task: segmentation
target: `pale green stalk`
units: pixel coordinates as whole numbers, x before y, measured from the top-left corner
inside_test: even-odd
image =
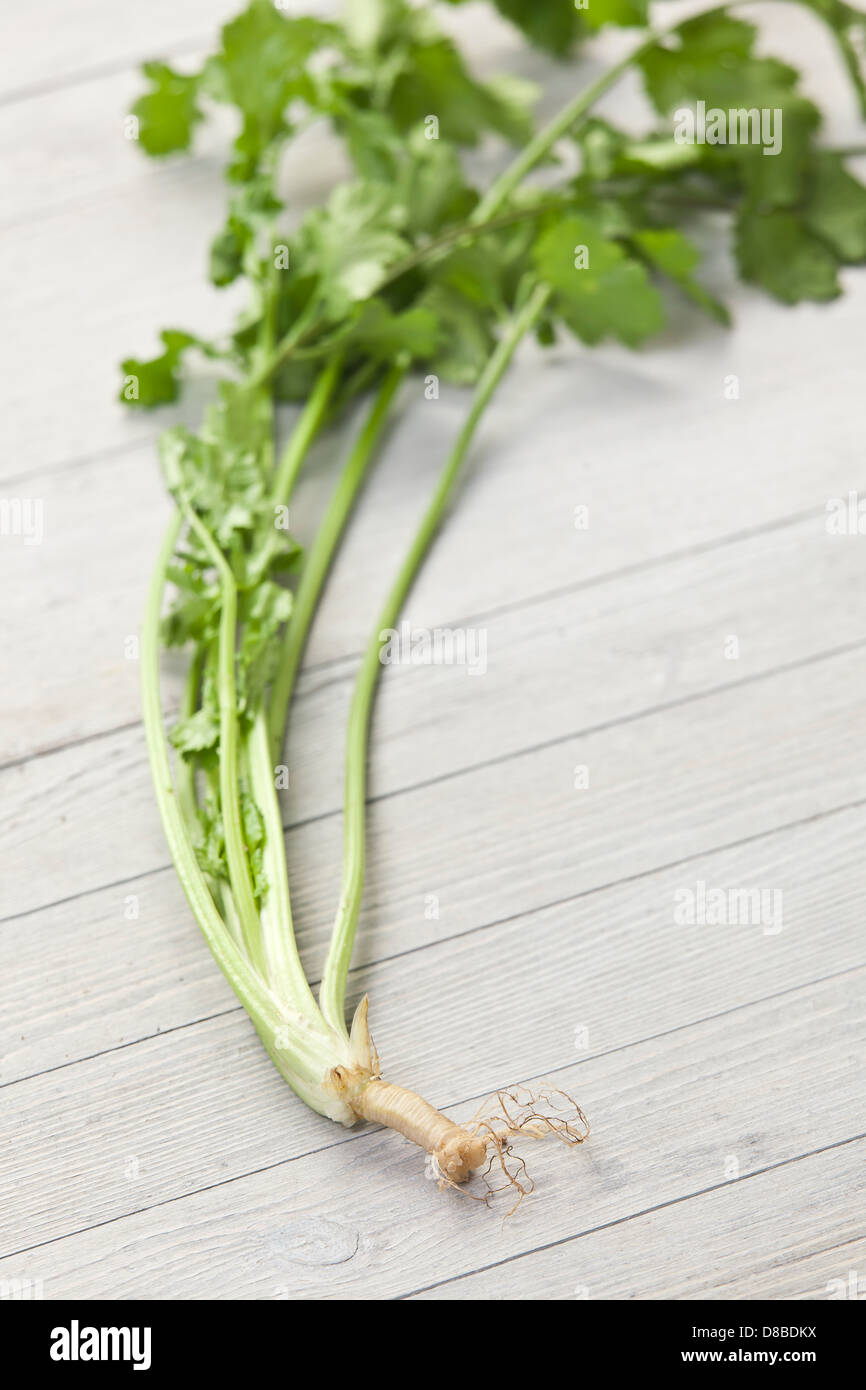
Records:
[[[183,514],[191,529],[200,541],[220,578],[221,596],[218,659],[218,694],[220,719],[219,770],[220,800],[227,862],[232,893],[241,924],[244,942],[251,963],[262,973],[264,966],[259,915],[244,838],[239,790],[239,737],[235,669],[237,620],[237,586],[230,566],[207,528],[187,501],[181,498]]]
[[[176,872],[195,916],[221,969],[262,1033],[276,1031],[280,1022],[277,1001],[234,943],[216,907],[198,862],[172,779],[166,735],[162,715],[159,681],[159,661],[161,610],[167,569],[173,555],[181,525],[181,517],[177,514],[168,527],[152,578],[142,631],[141,667],[143,720],[157,803]]]
[[[268,719],[272,753],[276,761],[280,756],[288,707],[312,619],[338,544],[366,474],[373,451],[382,431],[394,395],[406,372],[405,365],[395,365],[388,372],[346,463],[305,562],[281,652],[277,672],[271,688]]]
[[[364,880],[367,743],[372,702],[381,669],[380,652],[386,630],[392,628],[441,521],[480,420],[521,340],[537,323],[551,292],[541,285],[532,292],[492,354],[477,385],[468,414],[419,527],[383,607],[366,648],[353,693],[346,744],[344,859],[341,896],[319,992],[320,1008],[332,1027],[345,1029],[345,989],[360,908]]]
[[[272,492],[274,504],[288,504],[292,495],[297,477],[312,442],[319,430],[337,384],[342,364],[342,356],[335,353],[319,375],[287,442],[275,471]]]
[[[262,707],[257,714],[245,747],[252,794],[262,814],[265,826],[264,875],[267,882],[267,893],[260,909],[263,952],[267,979],[277,995],[302,1013],[317,1013],[317,1005],[306,978],[297,948],[293,927],[282,824],[271,759],[265,711]]]
[[[162,715],[159,676],[161,613],[167,573],[180,532],[183,516],[175,515],[167,529],[151,581],[142,630],[141,664],[143,720],[156,800],[176,874],[214,958],[252,1020],[269,1054],[285,1079],[312,1109],[349,1124],[355,1117],[321,1084],[333,1066],[354,1062],[352,1049],[346,1047],[345,1036],[326,1025],[309,990],[305,1001],[297,993],[297,1003],[277,997],[236,944],[215,903],[198,861],[171,774],[167,738]]]

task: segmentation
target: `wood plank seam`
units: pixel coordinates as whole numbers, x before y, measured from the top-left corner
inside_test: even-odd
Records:
[[[735,691],[754,686],[777,676],[805,669],[866,649],[866,638],[859,641],[850,643],[794,661],[783,663],[769,670],[751,674],[731,681],[619,716],[615,719],[601,722],[488,758],[367,797],[366,805],[373,806],[429,788],[468,777],[492,767],[503,766],[574,741],[625,726]],[[340,806],[283,824],[284,835],[341,816],[344,809]],[[35,912],[46,910],[84,895],[78,894],[0,918],[0,926]],[[84,891],[90,893],[131,880],[125,878],[114,885],[98,884]],[[171,866],[168,862],[148,870],[149,873],[166,872]]]
[[[688,547],[566,585],[529,595],[522,599],[451,618],[439,625],[446,627],[472,627],[509,614],[522,614],[538,607],[644,573],[657,571],[691,558],[711,554],[753,538],[795,527],[811,519],[822,517],[824,512],[810,509],[693,546]],[[27,765],[31,762],[62,753],[117,734],[141,728],[141,720],[137,719],[86,734],[0,763],[0,773]],[[359,664],[362,654],[358,650],[302,665],[301,686],[295,697],[298,702],[308,699],[323,689],[348,683],[356,672],[352,670],[318,683],[314,691],[306,690],[302,684],[309,678],[327,673],[343,665]],[[169,706],[166,711],[169,716],[174,712]],[[586,732],[597,732],[597,728],[591,727]]]
[[[98,82],[104,79],[138,72],[142,64],[153,57],[153,52],[142,54],[129,54],[102,64],[95,64],[59,78],[42,82],[37,82],[0,94],[0,109],[51,96],[56,93]],[[176,41],[161,51],[163,60],[171,61],[174,57],[205,49],[212,41],[213,34]]]
[[[648,1207],[575,1234],[551,1241],[453,1277],[420,1287],[407,1294],[400,1295],[399,1300],[413,1297],[460,1281],[491,1269],[508,1265],[544,1250],[558,1248],[607,1229],[611,1229],[663,1210],[684,1204],[728,1187],[733,1187],[758,1177],[787,1168],[814,1157],[846,1147],[866,1139],[865,1132],[800,1154],[742,1175]]]
[[[369,1125],[355,1132],[347,1132],[331,1142],[257,1168],[234,1174],[230,1177],[147,1205],[24,1247],[0,1253],[2,1259],[10,1258],[81,1235],[131,1217],[144,1214],[260,1174],[276,1170],[320,1153],[370,1138],[383,1132],[380,1126]],[[572,1070],[604,1057],[621,1054],[650,1042],[678,1034],[724,1017],[729,1017],[760,1006],[790,994],[801,993],[831,980],[853,976],[866,967],[865,963],[832,974],[823,979],[817,979],[791,986],[767,996],[742,1003],[716,1014],[708,1015],[644,1037],[630,1040],[620,1046],[583,1057],[545,1071],[544,1078],[553,1077],[564,1071]],[[732,1180],[728,1180],[659,1204],[659,1208],[704,1195],[761,1173],[846,1145],[866,1136],[861,1134],[788,1158]],[[652,1207],[616,1220],[549,1244],[555,1246],[591,1234],[609,1224],[614,1225],[643,1216],[658,1208]],[[489,1092],[481,1091],[444,1104],[441,1108],[446,1113],[483,1099]],[[543,1079],[540,1075],[522,1079],[518,1084],[528,1085]],[[483,1272],[483,1267],[458,1275],[457,1279],[468,1277],[470,1273]],[[548,1247],[543,1245],[521,1253],[528,1254]],[[420,1287],[408,1296],[427,1291]],[[489,1267],[493,1268],[504,1261],[499,1261]]]

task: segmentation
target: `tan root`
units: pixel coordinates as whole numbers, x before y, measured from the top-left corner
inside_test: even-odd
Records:
[[[367,1025],[367,1000],[365,996],[357,1010],[351,1034],[352,1063],[333,1068],[326,1081],[327,1088],[347,1107],[350,1115],[396,1130],[428,1153],[433,1176],[439,1180],[440,1189],[447,1186],[488,1205],[506,1190],[518,1196],[508,1216],[535,1187],[523,1160],[512,1151],[513,1137],[543,1138],[550,1133],[571,1147],[584,1143],[591,1128],[577,1103],[561,1089],[546,1087],[533,1091],[521,1084],[490,1096],[466,1125],[456,1124],[413,1092],[380,1078],[379,1061]],[[479,1175],[485,1190],[479,1194],[465,1187],[474,1172]]]
[[[394,1129],[427,1151],[434,1162],[436,1175],[452,1185],[466,1182],[471,1172],[484,1164],[487,1151],[485,1139],[462,1128],[436,1110],[415,1093],[383,1080],[373,1079],[350,1101],[358,1116]]]

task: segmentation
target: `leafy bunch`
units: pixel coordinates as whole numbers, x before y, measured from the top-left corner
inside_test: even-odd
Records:
[[[544,345],[566,332],[590,346],[609,338],[636,349],[664,325],[667,291],[681,294],[722,324],[728,311],[701,283],[693,223],[705,208],[726,214],[741,275],[784,303],[830,300],[840,293],[839,268],[866,261],[866,190],[847,168],[845,153],[820,144],[821,115],[789,65],[759,52],[755,27],[718,6],[659,35],[647,29],[646,0],[594,0],[586,10],[562,0],[495,0],[496,9],[534,44],[568,62],[577,44],[607,23],[639,29],[632,55],[572,98],[540,131],[531,119],[532,89],[513,79],[480,80],[438,24],[434,7],[400,0],[349,0],[343,23],[289,16],[268,0],[251,0],[198,71],[182,73],[159,61],[144,66],[149,87],[134,106],[142,151],[157,158],[189,151],[212,106],[231,107],[238,127],[226,169],[227,216],[210,243],[206,266],[214,287],[245,282],[248,302],[229,336],[217,342],[178,328],[165,330],[157,357],[125,360],[122,401],[143,408],[174,401],[182,386],[188,353],[204,355],[218,375],[216,398],[197,433],[175,426],[161,440],[162,469],[177,508],[155,577],[147,624],[146,721],[157,792],[178,868],[212,948],[263,1033],[275,999],[304,1013],[303,1040],[315,1034],[325,1052],[345,1030],[342,1001],[363,882],[363,818],[367,727],[379,666],[377,632],[391,626],[445,509],[474,430],[522,336],[533,331]],[[297,667],[319,594],[400,382],[412,368],[475,389],[469,414],[362,662],[349,729],[344,882],[318,1010],[294,952],[273,771]],[[304,562],[284,523],[291,490],[312,439],[348,402],[364,393],[373,401],[311,551]],[[282,156],[289,141],[314,122],[325,122],[342,144],[351,175],[300,219],[284,185]],[[759,143],[682,143],[675,133],[676,114],[701,102],[727,112],[771,108],[783,141],[771,157]],[[171,737],[178,763],[177,797],[160,728],[157,642],[191,653],[183,710]],[[593,114],[594,104],[628,68],[640,76],[655,125],[639,136]],[[866,33],[863,16],[839,0],[801,0],[829,26],[862,106],[866,98],[858,52]],[[280,1069],[311,1105],[332,1114],[314,1073],[321,1055],[297,1040]],[[462,153],[484,139],[515,147],[511,161],[486,190],[472,186]],[[305,403],[283,454],[275,457],[275,405],[282,400]],[[285,579],[301,571],[294,597]],[[162,616],[164,587],[174,595]]]

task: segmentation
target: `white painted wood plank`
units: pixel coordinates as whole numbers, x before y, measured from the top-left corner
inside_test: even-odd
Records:
[[[696,717],[689,706],[380,804],[363,961],[434,941],[433,950],[355,975],[356,990],[376,983],[377,1037],[402,1080],[423,1079],[440,1102],[569,1057],[576,1026],[589,1026],[593,1052],[693,1022],[699,1015],[856,964],[862,812],[829,818],[707,861],[724,883],[785,881],[786,928],[779,938],[737,934],[682,944],[669,917],[683,868],[451,942],[444,937],[537,905],[547,891],[583,892],[616,877],[863,796],[856,746],[865,670],[854,655],[717,697]],[[11,1088],[11,1115],[29,1144],[24,1174],[19,1144],[10,1178],[27,1229],[54,1234],[302,1153],[322,1127],[278,1083],[241,1014],[183,1027],[233,1005],[168,874],[146,874],[160,845],[135,733],[97,743],[96,768],[67,754],[14,770],[10,831],[19,906],[133,873],[137,880],[0,927],[0,949],[24,984],[11,1021],[10,1069],[50,1066],[172,1026],[181,1031]],[[2,454],[16,490],[50,488],[49,537],[31,557],[4,547],[4,597],[18,585],[11,644],[22,688],[44,687],[17,707],[49,733],[43,747],[136,718],[135,668],[120,665],[115,637],[131,630],[164,506],[146,441],[157,421],[130,421],[106,405],[115,360],[175,311],[200,324],[230,307],[203,292],[200,255],[222,199],[208,151],[192,165],[148,169],[112,145],[131,79],[123,74],[34,101],[21,152],[11,242],[9,362],[19,432]],[[860,483],[856,369],[863,287],[853,302],[791,315],[743,295],[744,327],[731,338],[702,331],[682,375],[683,314],[655,355],[563,353],[541,379],[528,356],[486,432],[460,514],[409,610],[415,623],[447,622],[807,510]],[[858,556],[804,524],[802,551],[771,540],[507,616],[505,662],[473,691],[463,672],[396,672],[379,715],[388,732],[374,783],[379,793],[517,749],[544,728],[548,737],[644,709],[650,688],[663,700],[695,694],[711,679],[716,626],[745,634],[744,676],[859,638]],[[51,1247],[49,1293],[151,1289],[156,1297],[249,1293],[387,1297],[474,1267],[484,1234],[465,1204],[438,1205],[412,1154],[390,1137],[369,1136]],[[849,1120],[861,1023],[846,979],[806,992],[768,1018],[709,1021],[718,1034],[645,1056],[643,1082],[596,1055],[578,1070],[592,1104],[628,1097],[626,1146],[614,1120],[574,1162],[589,1158],[591,1206],[615,1221],[645,1189],[682,1196],[684,1174],[713,1174],[732,1132],[750,1161],[785,1162]],[[327,603],[319,661],[352,652],[464,406],[451,394],[435,409],[416,401],[398,428]],[[743,1266],[736,1240],[716,1244],[720,1288],[804,1291],[831,1266],[827,1243],[846,1240],[850,1187],[811,1171],[793,1198],[804,1213],[792,1241],[785,1198],[766,1213],[756,1260]],[[339,772],[328,731],[340,727],[345,681],[316,689],[310,676],[292,762],[298,799],[316,789],[332,807]],[[335,884],[336,819],[292,836],[307,959],[318,953]],[[675,1272],[716,1217],[693,1208],[675,1234],[661,1233],[654,1288],[688,1289]],[[561,1239],[575,1199],[555,1153],[538,1158],[559,1206],[545,1205],[547,1240]],[[577,815],[561,783],[588,748],[605,776]],[[382,1152],[371,1204],[359,1207],[361,1153]],[[324,492],[325,471],[307,481],[297,508],[307,529]],[[721,402],[720,380],[731,369],[743,374],[743,400]],[[745,1184],[721,1194],[742,1221],[752,1217]],[[423,919],[423,901],[446,880],[439,922]],[[573,505],[590,499],[591,532],[574,536]],[[502,1259],[546,1238],[521,1226]],[[41,81],[75,79],[77,58],[52,76],[50,42]],[[131,453],[77,465],[88,452],[138,443]],[[123,919],[125,891],[141,892],[142,916]],[[586,678],[569,724],[569,676]],[[647,1174],[647,1119],[660,1145]],[[145,1283],[125,1268],[144,1251]],[[792,1251],[806,1254],[799,1270],[778,1267]],[[722,257],[708,272],[721,285],[730,274]],[[546,472],[526,468],[529,438]],[[0,119],[0,154],[14,127]],[[576,996],[594,1009],[573,1020]],[[117,519],[119,476],[128,514]],[[71,603],[69,575],[85,576]],[[67,253],[54,285],[57,244]]]
[[[6,1083],[237,1008],[237,1001],[211,958],[172,875],[168,871],[37,913],[0,931],[0,978],[16,981],[15,1005],[5,1011],[0,1032],[0,1082]],[[585,941],[582,975],[607,964],[608,954],[626,956],[621,984],[626,997],[633,986],[627,934],[631,923],[641,921],[648,953],[659,950],[659,971],[677,972],[679,937],[673,936],[669,950],[658,945],[669,931],[671,885],[707,879],[715,883],[786,884],[784,949],[770,953],[757,938],[748,950],[750,990],[771,991],[856,964],[862,957],[860,852],[866,833],[866,809],[858,807],[662,872],[651,889],[645,879],[585,896],[521,922],[520,930],[542,943],[550,922],[571,921],[576,944]],[[416,912],[410,917],[389,919],[377,934],[377,950],[385,958],[448,940],[448,929]],[[303,932],[304,961],[311,979],[318,978],[325,945],[324,932]],[[495,901],[480,909],[475,927],[491,927],[509,912],[508,902]],[[716,939],[709,936],[696,954],[711,987]],[[591,1042],[594,1050],[613,1045],[607,1023],[604,1034]],[[388,1026],[377,984],[377,1027]],[[399,1018],[389,1032],[388,1047],[399,1046]],[[369,961],[375,953],[360,940],[358,956]],[[640,992],[645,962],[641,953],[636,989]],[[488,967],[494,982],[500,974],[494,958]],[[734,978],[742,963],[739,954],[730,964]],[[756,962],[770,973],[751,978]],[[476,936],[471,936],[465,946],[471,960]],[[123,914],[133,909],[140,915],[131,921]],[[815,920],[823,924],[819,935],[812,927]]]
[[[86,1231],[80,1229],[96,1216],[92,1142],[56,1187],[80,1233],[3,1260],[0,1274],[43,1278],[47,1297],[291,1297],[390,1298],[525,1252],[538,1246],[726,1183],[733,1155],[741,1177],[851,1137],[859,1117],[850,1084],[863,1034],[863,991],[847,976],[582,1062],[558,1074],[556,1083],[577,1094],[596,1124],[590,1143],[571,1155],[558,1145],[534,1144],[529,1155],[539,1185],[536,1195],[509,1221],[425,1181],[420,1156],[409,1145],[379,1131],[336,1142],[332,1132],[327,1148],[287,1163],[298,1136],[284,1121],[282,1144],[271,1144],[269,1131],[252,1130],[236,1072],[220,1126],[199,1132],[198,1178],[206,1161],[217,1186],[147,1212],[156,1169],[163,1170],[163,1199],[190,1177],[188,1153],[175,1127],[171,1144],[154,1144],[152,1121],[144,1124],[136,1090],[123,1091],[131,1100],[116,1117],[118,1129],[99,1144],[103,1221],[119,1188],[130,1217]],[[457,1031],[465,1016],[450,1016],[449,1062],[459,1068],[481,1030],[497,1031],[508,1051],[507,1004],[520,997],[520,985],[499,1002],[499,1029],[480,1016],[492,1005],[476,993],[475,1021],[467,1034]],[[152,1104],[177,1121],[185,1107],[195,1106],[200,1125],[216,1118],[201,1110],[212,1091],[194,1092],[162,1072],[162,1085],[151,1075]],[[774,1173],[776,1245],[783,1250],[798,1192],[789,1186],[801,1163]],[[800,1204],[800,1229],[827,1234],[827,1215],[813,1199],[822,1189],[820,1174],[808,1184],[809,1200]],[[261,1170],[269,1162],[279,1165],[230,1183],[230,1160],[245,1141]],[[39,1226],[60,1233],[56,1213],[39,1210],[30,1235],[38,1240]],[[830,1240],[859,1234],[850,1215],[843,1231],[832,1221]],[[59,1135],[55,1163],[69,1156],[68,1137]],[[850,1205],[854,1173],[846,1169],[843,1189]],[[558,1004],[551,1001],[539,1011],[541,1026]],[[82,1135],[94,1129],[78,1111]],[[27,1195],[16,1183],[17,1203]]]
[[[126,656],[129,639],[137,635],[150,571],[168,513],[148,446],[142,444],[122,461],[114,457],[44,476],[38,490],[44,509],[45,543],[32,546],[9,536],[0,548],[0,576],[9,599],[3,618],[6,644],[15,651],[18,678],[8,691],[0,744],[0,764],[133,722],[139,719],[138,669]],[[590,531],[574,530],[566,476],[509,506],[527,471],[524,438],[505,481],[489,458],[442,536],[406,607],[405,618],[421,628],[470,623],[488,610],[518,604],[533,594],[583,583],[751,528],[754,514],[741,508],[747,475],[718,474],[718,510],[705,529],[689,526],[686,509],[670,528],[646,524],[657,508],[640,494],[642,463],[636,455],[621,465],[631,480],[625,493],[609,478],[604,495],[592,491]],[[593,646],[625,651],[629,679],[635,673],[627,659],[636,637],[618,632],[610,640],[593,616],[602,611],[619,629],[632,608],[642,623],[649,598],[668,584],[667,607],[682,606],[682,627],[706,626],[706,635],[693,632],[690,645],[702,653],[720,631],[742,634],[740,667],[750,671],[848,641],[863,629],[862,548],[857,537],[829,537],[825,528],[825,501],[857,485],[858,473],[828,454],[809,479],[814,515],[776,535],[757,536],[717,557],[686,557],[663,575],[625,575],[615,589],[561,597],[559,605],[534,608],[519,628],[522,643],[537,623],[567,624],[569,604],[580,627],[592,624]],[[385,478],[366,497],[313,631],[307,661],[314,664],[347,658],[365,643],[388,581],[408,540],[408,527],[393,530]],[[321,460],[292,513],[307,541],[326,501],[338,459]],[[649,679],[671,689],[695,688],[673,666],[688,658],[683,641],[665,633],[651,647]],[[402,496],[409,483],[400,473],[412,433],[423,429],[424,407],[415,405],[398,431],[383,471]],[[479,692],[488,701],[503,659],[496,621],[489,633],[491,671]],[[547,661],[551,690],[558,675],[556,645],[540,635],[531,640],[545,643],[525,662]],[[801,501],[779,486],[757,524]],[[591,684],[597,659],[587,643],[580,652],[580,669],[592,662],[583,685]],[[538,702],[531,675],[520,680],[528,705]],[[688,483],[673,467],[668,474],[672,490]],[[568,636],[560,653],[563,663],[570,658],[573,638]],[[528,551],[535,556],[526,567],[516,559]],[[447,432],[435,435],[444,456]],[[435,688],[434,672],[418,677]],[[397,673],[389,673],[387,700]],[[421,503],[419,478],[413,506]]]
[[[394,930],[388,944],[395,957],[353,976],[352,999],[370,990],[373,1026],[387,1075],[423,1090],[437,1106],[562,1064],[582,1050],[600,1054],[805,983],[815,976],[849,969],[863,960],[855,852],[863,813],[842,829],[830,820],[736,849],[457,938],[432,939],[428,950],[400,955],[412,945]],[[184,1028],[188,1020],[235,1006],[214,968],[204,976],[205,949],[191,926],[188,941],[199,953],[188,976],[185,962],[140,939],[148,914],[136,922],[118,924],[116,931],[140,934],[121,941],[107,971],[95,955],[89,996],[79,997],[84,973],[66,975],[70,997],[59,1012],[57,1027],[73,1025],[102,1005],[114,1029],[141,1020],[147,982],[158,981],[148,1031],[180,1024],[181,1029],[8,1087],[3,1113],[10,1132],[29,1135],[27,1174],[21,1172],[14,1147],[6,1155],[5,1181],[16,1184],[4,1249],[123,1213],[138,1204],[158,1201],[336,1140],[334,1130],[292,1098],[267,1059],[246,1017],[239,1011]],[[685,928],[674,919],[675,894],[701,880],[714,886],[779,888],[783,893],[784,930],[768,937],[759,926]],[[131,1198],[121,1155],[139,1154],[147,1171]],[[36,968],[18,973],[20,993],[40,1008]],[[46,986],[42,1029],[54,1026],[51,993]],[[816,961],[816,921],[821,923],[820,967]]]
[[[0,26],[0,94],[9,101],[18,93],[87,78],[90,73],[115,66],[126,66],[208,38],[221,22],[242,8],[232,0],[151,0],[144,6],[129,0],[78,0],[73,8],[59,0],[46,0],[39,6],[5,5]],[[310,0],[309,8],[314,8],[317,0]]]
[[[608,728],[604,726],[431,783],[419,784],[398,739],[391,785],[407,789],[374,802],[368,816],[371,844],[359,949],[378,955],[380,934],[399,921],[407,932],[423,921],[426,894],[439,895],[441,930],[462,930],[478,923],[479,913],[520,911],[856,801],[866,796],[866,762],[857,752],[866,677],[866,651],[861,649],[703,696]],[[100,741],[98,763],[89,744],[7,770],[0,780],[9,810],[0,914],[5,917],[150,872],[168,863],[163,835],[146,780],[141,734],[131,731]],[[341,852],[342,817],[324,814],[295,824],[288,846],[295,912],[303,941],[322,931],[334,909]],[[538,733],[532,712],[522,713],[519,742],[531,750]],[[373,795],[383,789],[374,759]],[[590,787],[575,789],[575,777],[589,778]],[[803,775],[808,767],[821,769],[820,778]]]
[[[862,1140],[809,1157],[733,1185],[517,1259],[491,1270],[434,1288],[416,1301],[473,1300],[565,1301],[574,1299],[709,1300],[839,1300],[862,1286],[866,1241],[861,1234],[864,1212],[861,1181],[866,1145]],[[784,1325],[808,1325],[810,1319],[791,1316]],[[791,1350],[808,1350],[809,1342],[792,1344]]]

